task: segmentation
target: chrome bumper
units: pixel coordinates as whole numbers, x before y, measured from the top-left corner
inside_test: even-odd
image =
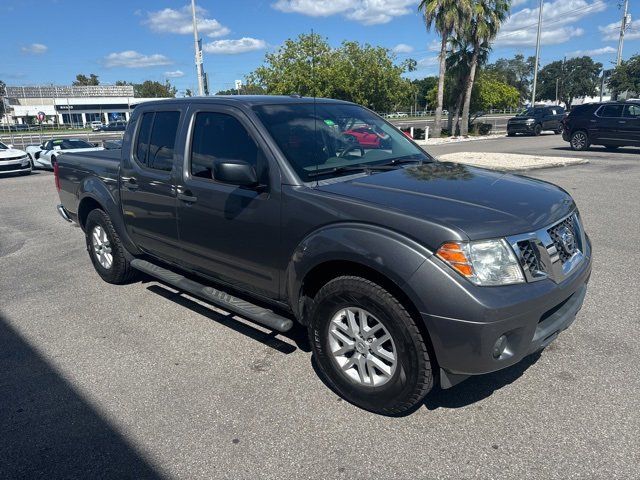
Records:
[[[56,208],[60,216],[65,220],[70,223],[72,223],[72,219],[70,217],[68,213],[62,204],[58,204]]]

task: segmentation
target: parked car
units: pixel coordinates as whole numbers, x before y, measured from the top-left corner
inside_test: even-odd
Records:
[[[116,121],[110,123],[106,125],[103,125],[97,130],[100,131],[106,132],[111,131],[125,131],[127,126],[127,122],[125,121]]]
[[[3,124],[1,125],[0,126],[0,131],[6,131],[8,132],[13,131],[17,132],[26,131],[30,130],[31,127],[27,124]]]
[[[111,150],[118,149],[122,148],[122,143],[123,143],[122,139],[112,139],[108,140],[105,140],[101,143],[103,143],[103,147],[107,150]]]
[[[507,136],[514,136],[518,133],[539,136],[543,130],[550,130],[557,134],[562,132],[562,122],[565,112],[564,108],[559,106],[535,106],[526,109],[514,117],[510,118],[507,123]]]
[[[34,168],[41,168],[52,169],[57,158],[64,153],[73,153],[87,151],[94,151],[103,150],[103,147],[98,147],[83,140],[72,138],[55,138],[44,142],[40,146],[32,145],[26,147],[26,151],[32,162]]]
[[[336,391],[355,405],[383,414],[401,414],[417,405],[437,381],[446,389],[470,376],[502,369],[547,346],[572,323],[583,302],[591,269],[591,246],[574,201],[565,190],[539,180],[434,160],[392,125],[363,107],[338,100],[266,96],[236,96],[149,101],[135,108],[121,150],[63,155],[55,165],[55,183],[60,196],[59,214],[83,228],[91,261],[102,280],[117,284],[130,282],[138,270],[275,331],[287,331],[297,322],[306,326],[319,371]],[[389,148],[364,150],[343,136],[346,125],[366,124],[389,135]]]
[[[574,107],[564,121],[563,139],[569,142],[573,150],[586,150],[592,145],[601,145],[608,149],[613,150],[622,146],[640,146],[640,101],[627,101],[625,102],[612,102],[585,104]]]
[[[31,173],[32,167],[26,152],[13,148],[13,145],[7,145],[1,142],[0,143],[0,174],[17,173],[27,175]]]
[[[342,133],[349,140],[365,148],[384,148],[389,143],[387,142],[390,138],[389,135],[382,131],[377,131],[369,125],[360,125],[349,128]]]
[[[104,126],[102,122],[100,121],[91,121],[89,125],[92,131],[98,131]]]

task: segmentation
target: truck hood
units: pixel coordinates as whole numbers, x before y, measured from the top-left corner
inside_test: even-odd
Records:
[[[320,182],[317,188],[322,191],[348,197],[408,215],[459,229],[471,239],[491,238],[530,232],[547,226],[569,214],[575,207],[572,197],[559,187],[543,181],[448,162],[434,162],[418,166],[412,166],[342,181]]]
[[[0,149],[0,159],[12,158],[25,156],[27,152],[17,149],[11,148],[9,149]]]

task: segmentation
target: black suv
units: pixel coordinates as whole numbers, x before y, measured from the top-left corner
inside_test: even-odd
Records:
[[[507,125],[507,136],[513,136],[517,133],[521,133],[539,136],[543,130],[550,130],[559,135],[562,131],[562,122],[565,112],[564,108],[559,106],[534,106],[527,109],[520,113],[516,116],[509,119]]]
[[[608,149],[613,150],[621,146],[640,146],[640,101],[627,101],[625,102],[611,102],[586,104],[575,107],[563,122],[563,139],[569,142],[573,150],[585,150],[591,145],[601,145]]]

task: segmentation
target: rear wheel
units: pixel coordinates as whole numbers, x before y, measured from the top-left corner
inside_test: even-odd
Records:
[[[573,133],[570,138],[570,145],[573,150],[580,151],[586,150],[589,146],[589,140],[586,132],[580,130]]]
[[[319,369],[332,387],[347,400],[360,407],[378,413],[389,415],[398,415],[416,406],[433,386],[432,367],[425,340],[412,317],[401,303],[390,293],[379,285],[363,278],[352,276],[343,276],[332,280],[322,287],[315,297],[311,312],[310,339]]]
[[[136,275],[136,271],[131,267],[123,245],[108,215],[100,209],[94,209],[88,214],[85,226],[85,230],[87,249],[95,269],[104,281],[115,284],[129,283]]]

